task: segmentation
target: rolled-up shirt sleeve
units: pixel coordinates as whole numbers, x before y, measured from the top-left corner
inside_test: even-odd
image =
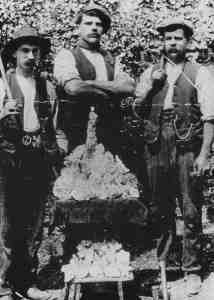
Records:
[[[202,66],[198,71],[198,73],[196,79],[196,84],[198,95],[198,101],[200,105],[203,120],[206,121],[214,120],[214,77],[212,74],[206,67]]]
[[[76,67],[75,59],[71,51],[63,48],[59,52],[56,56],[54,62],[54,76],[58,83],[60,85],[64,87],[67,82],[71,80],[77,79],[80,80],[80,76],[78,71]]]

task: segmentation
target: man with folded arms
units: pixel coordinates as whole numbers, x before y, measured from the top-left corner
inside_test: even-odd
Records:
[[[83,8],[76,18],[76,22],[78,26],[79,40],[75,48],[69,49],[61,49],[55,58],[54,73],[58,83],[60,103],[59,116],[60,122],[68,138],[69,144],[69,151],[71,151],[77,146],[85,143],[88,118],[91,105],[95,107],[95,111],[98,115],[97,131],[98,141],[103,143],[106,148],[116,154],[121,151],[120,147],[121,112],[120,105],[121,101],[124,97],[134,95],[135,83],[127,74],[123,72],[119,60],[115,60],[110,53],[101,47],[101,38],[110,28],[111,22],[111,18],[107,10],[102,6],[92,2]]]

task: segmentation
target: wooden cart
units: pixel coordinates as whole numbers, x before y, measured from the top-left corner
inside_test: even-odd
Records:
[[[117,288],[118,298],[120,300],[124,300],[123,283],[128,281],[132,281],[134,278],[133,273],[129,272],[131,273],[127,276],[123,277],[100,277],[96,278],[90,277],[82,278],[77,278],[67,283],[66,300],[80,300],[81,296],[81,289],[84,284],[91,283],[93,284],[98,283],[104,283],[106,284],[111,283],[115,283]]]

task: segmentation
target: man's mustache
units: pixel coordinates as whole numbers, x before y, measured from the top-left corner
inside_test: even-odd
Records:
[[[36,63],[36,61],[34,60],[29,60],[25,62],[25,65],[30,66],[34,66]]]
[[[179,51],[177,49],[173,48],[171,49],[169,49],[168,52],[171,53],[178,53]]]
[[[100,35],[96,33],[92,33],[87,35],[90,37],[99,37]]]

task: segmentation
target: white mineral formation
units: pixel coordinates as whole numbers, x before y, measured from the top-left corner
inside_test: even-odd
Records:
[[[130,253],[122,249],[122,245],[116,241],[108,242],[101,242],[93,243],[89,241],[82,241],[77,248],[77,253],[73,255],[70,260],[69,264],[63,266],[62,271],[65,277],[64,276],[65,283],[73,279],[94,278],[99,279],[97,278],[122,277],[128,277],[132,270],[130,266]]]
[[[64,163],[65,167],[62,169],[61,174],[54,184],[53,191],[54,195],[61,201],[73,199],[80,201],[82,200],[99,199],[103,200],[106,199],[110,199],[118,197],[123,198],[138,198],[139,194],[136,177],[126,168],[118,156],[114,156],[109,151],[105,151],[104,145],[97,143],[96,132],[96,124],[97,116],[92,107],[89,117],[86,143],[75,148],[71,154],[67,156]]]

